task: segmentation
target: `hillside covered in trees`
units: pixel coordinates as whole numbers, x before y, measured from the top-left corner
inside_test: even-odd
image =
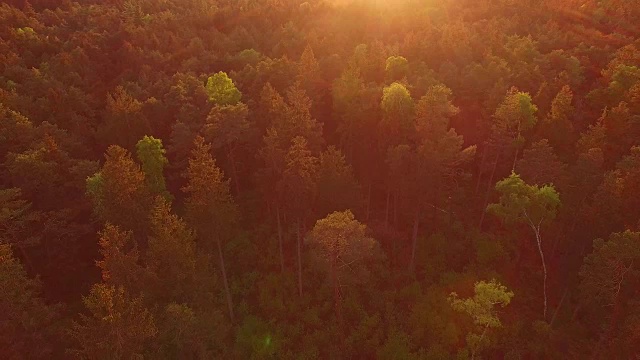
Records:
[[[640,351],[640,2],[629,0],[11,0],[0,3],[0,359],[639,359]]]

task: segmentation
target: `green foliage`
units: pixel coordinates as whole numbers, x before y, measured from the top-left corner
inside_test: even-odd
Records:
[[[263,55],[259,52],[252,48],[248,49],[245,49],[240,52],[236,55],[236,59],[242,63],[246,65],[253,65],[255,66],[263,57]]]
[[[408,63],[407,59],[401,56],[389,56],[386,61],[385,70],[387,79],[391,81],[396,81],[400,80],[406,76],[408,71]]]
[[[412,130],[412,123],[414,111],[414,103],[409,92],[405,86],[397,82],[395,82],[384,88],[380,107],[384,112],[383,121],[380,123],[381,129],[382,144],[397,144],[407,137]]]
[[[456,115],[461,111],[451,103],[452,90],[443,85],[435,85],[428,88],[427,92],[419,101],[416,107],[416,130],[422,136],[426,136],[437,137],[433,133],[440,135],[449,130],[449,122],[450,118]]]
[[[404,359],[411,360],[420,358],[419,356],[411,351],[412,345],[408,336],[401,332],[396,331],[391,333],[383,345],[378,351],[376,358],[388,360],[397,360]]]
[[[474,296],[470,298],[460,299],[455,292],[450,294],[449,300],[453,309],[459,312],[463,312],[469,315],[472,319],[478,330],[482,329],[480,335],[473,331],[467,335],[467,344],[472,350],[472,359],[477,351],[487,346],[485,337],[487,329],[503,327],[498,315],[496,305],[503,308],[509,305],[514,294],[494,279],[489,282],[481,281],[474,284]]]
[[[640,209],[640,55],[637,28],[639,1],[416,1],[317,0],[171,1],[122,0],[106,1],[9,1],[0,6],[0,244],[0,358],[42,358],[261,359],[486,358],[634,358],[640,351],[639,281],[636,248]],[[505,328],[484,330],[465,314],[455,314],[445,295],[480,278],[507,278],[519,297],[499,319]],[[338,256],[332,257],[335,241],[320,241],[309,234],[317,220],[351,208],[366,231],[336,219],[334,232],[353,231]],[[549,317],[534,314],[541,288],[531,251],[550,260]],[[88,297],[95,313],[78,320],[77,304],[102,272],[102,281]],[[379,241],[381,249],[356,246],[361,236]],[[487,208],[505,221],[475,221]],[[50,316],[57,301],[68,305],[61,319]],[[537,250],[525,241],[529,226],[536,235]],[[79,322],[73,338],[63,336],[73,319]],[[169,191],[186,190],[171,205]]]
[[[498,305],[504,308],[509,304],[514,295],[513,292],[507,290],[507,288],[499,283],[494,279],[489,282],[481,281],[474,284],[474,297],[461,300],[456,293],[452,293],[449,300],[454,310],[466,313],[472,317],[474,324],[491,328],[501,327],[502,325],[497,315],[495,306]]]
[[[387,117],[392,118],[398,121],[409,118],[413,114],[414,104],[410,94],[406,87],[402,84],[398,82],[395,82],[390,85],[385,87],[383,90],[383,94],[381,102],[381,107]]]
[[[163,175],[164,168],[168,163],[161,140],[148,136],[144,136],[136,145],[137,157],[142,165],[142,170],[145,175],[145,181],[149,190],[152,194],[161,195],[167,199],[171,199],[171,196],[166,188],[164,174]]]
[[[225,72],[221,71],[207,78],[206,89],[209,99],[209,101],[217,105],[235,105],[241,100],[242,95],[233,82]]]
[[[524,222],[534,226],[539,226],[542,222],[553,220],[556,215],[557,209],[560,204],[560,198],[554,187],[550,185],[539,186],[526,184],[517,174],[513,173],[510,176],[500,181],[496,185],[496,190],[500,195],[500,199],[498,203],[489,205],[486,210],[502,218],[508,222]]]
[[[537,121],[536,114],[537,110],[537,106],[533,104],[531,97],[528,93],[520,92],[515,88],[511,88],[508,92],[502,102],[498,107],[493,115],[494,121],[492,125],[492,137],[495,142],[510,146],[521,147],[524,142],[523,133],[533,128]]]

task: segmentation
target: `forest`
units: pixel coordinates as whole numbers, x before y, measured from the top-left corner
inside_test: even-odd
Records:
[[[640,359],[640,2],[633,0],[10,0],[0,3],[0,359],[408,359]]]

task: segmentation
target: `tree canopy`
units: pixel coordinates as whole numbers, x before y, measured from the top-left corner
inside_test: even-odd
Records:
[[[640,353],[639,269],[640,196],[640,2],[629,0],[498,1],[346,0],[112,0],[108,1],[10,0],[0,3],[0,359],[476,359],[632,359]]]

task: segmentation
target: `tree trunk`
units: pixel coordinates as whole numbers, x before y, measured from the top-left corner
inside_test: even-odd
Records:
[[[236,195],[240,195],[240,189],[238,176],[235,159],[233,155],[233,152],[231,148],[227,148],[227,153],[230,164],[234,186],[235,184]]]
[[[280,215],[279,204],[276,204],[277,227],[278,234],[279,248],[280,262],[281,268],[281,272],[283,275],[285,271],[284,264],[283,243],[282,225],[281,224]]]
[[[416,210],[412,235],[412,249],[411,256],[408,269],[410,270],[408,271],[413,271],[415,264],[415,259],[417,244],[417,239],[419,224],[419,215],[420,211]]]
[[[368,187],[367,197],[366,210],[366,215],[365,217],[367,223],[369,221],[370,213],[371,196],[371,192],[372,184],[370,180]]]
[[[536,240],[543,267],[543,275],[544,273],[543,282],[544,307],[543,314],[543,320],[547,321],[546,320],[547,308],[547,270],[544,255],[541,244],[540,232],[539,228],[532,225],[536,236]]]
[[[561,307],[563,304],[566,297],[568,293],[568,289],[566,289],[562,297],[558,306],[554,312],[554,313],[550,322],[550,326],[552,327],[557,316]]]
[[[607,329],[605,329],[600,337],[593,354],[591,359],[598,359],[598,356],[605,342],[610,336],[614,329],[617,323],[620,313],[620,307],[619,296],[616,296],[614,302],[613,306],[613,310],[609,324]]]
[[[388,227],[389,223],[389,216],[390,198],[390,191],[388,186],[387,188],[386,202],[385,217],[385,226]]]
[[[27,253],[26,249],[22,245],[16,244],[16,246],[19,250],[24,264],[26,265],[27,271],[30,275],[34,276],[38,273],[35,270],[35,268],[32,263],[31,259]]]
[[[519,148],[516,148],[516,150],[513,163],[512,167],[512,171],[515,172],[515,168],[519,152]]]
[[[483,151],[483,153],[479,167],[478,176],[478,177],[474,194],[478,195],[477,194],[479,190],[481,182],[482,176],[482,169],[483,169],[486,158],[488,145],[487,146],[486,142]]]
[[[472,351],[471,358],[473,360],[475,359],[475,355],[478,349],[481,345],[481,341],[482,341],[485,335],[489,325],[487,324],[483,330],[483,331],[477,345],[476,345]]]
[[[498,150],[496,157],[494,165],[488,182],[488,186],[486,194],[485,193],[484,205],[481,212],[481,215],[479,223],[479,231],[480,229],[481,231],[484,220],[486,212],[486,208],[488,204],[490,194],[492,189],[494,185],[493,182],[498,163],[500,155],[500,153]]]
[[[341,307],[340,300],[340,288],[337,275],[337,255],[334,254],[331,259],[331,263],[330,267],[332,285],[334,292],[334,306],[337,320],[340,325],[342,321]]]
[[[397,223],[398,197],[397,191],[395,191],[394,194],[393,209],[394,207],[393,214],[393,220],[394,228],[397,228],[398,224]]]
[[[297,243],[298,265],[298,281],[299,295],[301,298],[303,294],[302,285],[302,269],[301,248],[301,240],[300,225],[300,221],[298,221],[297,224]]]
[[[234,321],[234,317],[233,310],[232,300],[227,277],[224,259],[223,255],[221,242],[219,238],[217,238],[216,241],[218,249],[219,258],[220,266],[222,274],[226,300],[227,302],[229,314],[232,323]]]

